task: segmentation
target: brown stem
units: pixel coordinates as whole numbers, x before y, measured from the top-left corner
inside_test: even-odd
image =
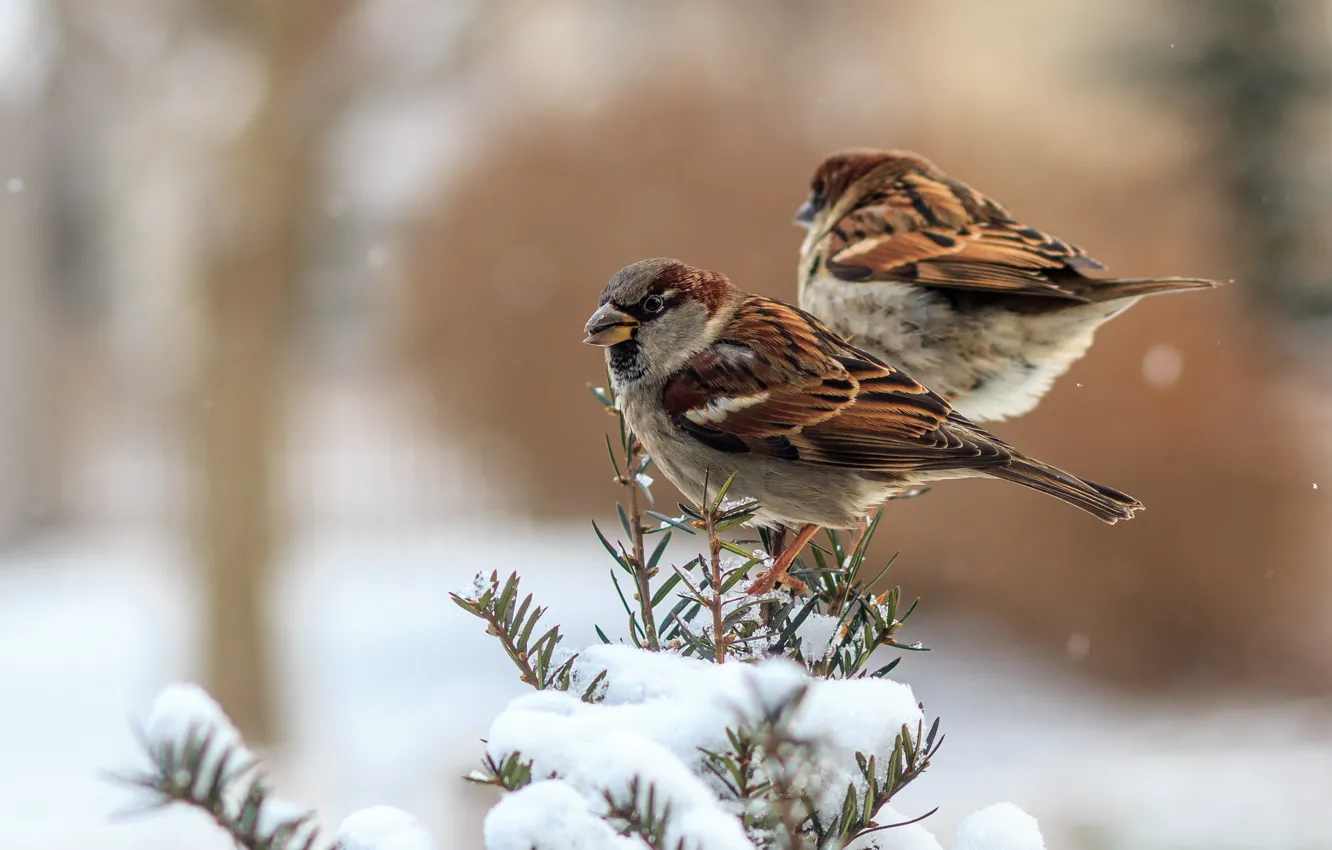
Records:
[[[626,477],[621,480],[628,489],[629,515],[631,536],[632,556],[635,567],[635,575],[646,644],[649,650],[660,651],[660,645],[651,602],[652,598],[648,568],[646,562],[643,524],[636,470],[640,460],[637,439],[631,435],[626,453]]]
[[[725,662],[727,641],[724,633],[723,600],[722,593],[721,540],[715,529],[715,515],[710,511],[706,518],[707,531],[709,536],[712,595],[709,604],[713,618],[713,632],[716,662],[720,664]]]
[[[519,669],[521,680],[537,689],[543,689],[543,684],[539,679],[530,664],[526,654],[519,651],[510,634],[504,629],[503,624],[493,613],[483,610],[481,615],[489,625],[488,630],[497,636],[506,652]]]
[[[778,765],[778,770],[772,781],[772,786],[777,795],[780,821],[785,835],[785,850],[800,850],[804,843],[801,835],[800,824],[795,808],[798,797],[791,774],[793,769],[780,740],[775,740],[770,743],[772,754]]]

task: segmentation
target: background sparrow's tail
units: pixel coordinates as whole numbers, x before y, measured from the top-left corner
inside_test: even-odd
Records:
[[[1165,278],[1134,278],[1098,280],[1079,294],[1093,302],[1103,302],[1132,297],[1183,290],[1210,289],[1220,285],[1219,281],[1197,278],[1169,277]]]
[[[1145,507],[1136,499],[1112,488],[1083,479],[1056,468],[1025,457],[1016,457],[1006,466],[984,470],[991,476],[1020,484],[1055,497],[1079,508],[1110,524],[1133,518],[1134,512]]]

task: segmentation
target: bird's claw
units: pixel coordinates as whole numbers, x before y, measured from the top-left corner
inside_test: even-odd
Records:
[[[762,595],[771,592],[779,583],[785,585],[795,594],[801,594],[808,591],[808,585],[804,582],[788,573],[789,565],[777,564],[762,573],[749,586],[746,591],[748,595]]]

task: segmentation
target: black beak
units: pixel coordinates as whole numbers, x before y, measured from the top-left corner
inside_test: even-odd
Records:
[[[808,228],[813,224],[818,212],[811,200],[807,200],[797,211],[794,218],[794,222],[799,225]]]

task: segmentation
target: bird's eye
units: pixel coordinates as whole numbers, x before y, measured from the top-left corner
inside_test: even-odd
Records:
[[[662,297],[654,294],[643,298],[642,307],[645,312],[654,314],[659,313],[664,309],[665,303]]]

